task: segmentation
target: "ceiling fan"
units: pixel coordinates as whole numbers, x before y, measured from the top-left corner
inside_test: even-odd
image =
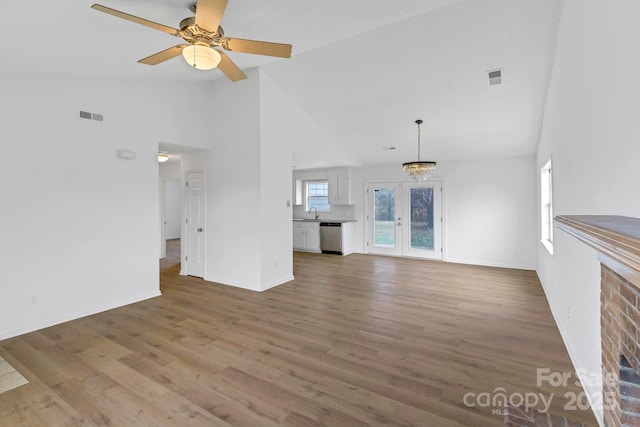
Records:
[[[149,65],[156,65],[182,54],[187,63],[198,69],[205,70],[219,68],[229,80],[234,81],[247,79],[246,75],[223,51],[239,52],[263,55],[286,58],[290,58],[292,46],[288,44],[284,44],[225,37],[223,29],[219,24],[229,0],[198,0],[190,9],[196,16],[186,18],[181,21],[178,29],[167,26],[132,15],[97,4],[91,5],[93,9],[182,38],[189,44],[180,44],[139,60],[138,62]]]

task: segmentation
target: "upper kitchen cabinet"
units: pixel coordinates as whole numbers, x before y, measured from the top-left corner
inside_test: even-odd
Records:
[[[349,167],[336,167],[325,169],[297,170],[293,172],[292,188],[293,202],[294,206],[304,206],[304,210],[309,209],[308,204],[308,187],[309,183],[326,183],[326,194],[316,195],[326,197],[328,205],[349,205],[351,201],[350,192],[350,176],[351,172]]]
[[[300,179],[293,179],[293,204],[297,206],[305,204],[304,203],[304,196],[303,181]]]
[[[328,188],[329,204],[336,205],[350,205],[350,172],[349,168],[336,168],[328,170]]]

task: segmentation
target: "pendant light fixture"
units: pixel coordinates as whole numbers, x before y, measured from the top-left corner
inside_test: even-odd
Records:
[[[413,162],[408,162],[403,164],[403,171],[410,177],[418,181],[424,181],[435,172],[436,168],[436,161],[420,161],[421,135],[421,130],[420,125],[424,122],[419,119],[415,121],[418,127],[418,160]]]

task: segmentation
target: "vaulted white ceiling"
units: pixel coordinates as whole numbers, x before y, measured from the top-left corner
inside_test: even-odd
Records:
[[[415,160],[417,145],[416,119],[423,119],[423,159],[443,160],[530,155],[535,153],[553,54],[561,0],[230,0],[221,24],[228,36],[293,44],[293,56],[290,60],[235,53],[228,55],[243,69],[259,66],[362,164],[383,164]],[[45,74],[58,76],[206,81],[223,78],[218,70],[204,72],[191,69],[180,57],[154,67],[139,64],[135,61],[179,43],[181,39],[89,9],[93,1],[65,0],[33,0],[29,2],[2,2],[0,8],[5,34],[0,43],[4,55],[0,65],[1,75]],[[176,28],[181,19],[192,15],[188,9],[191,0],[96,0],[103,5]],[[500,86],[489,87],[486,71],[502,67],[505,82]],[[306,153],[297,153],[298,168],[305,168]],[[326,151],[326,164],[344,164]],[[382,150],[386,146],[395,146],[397,150]]]

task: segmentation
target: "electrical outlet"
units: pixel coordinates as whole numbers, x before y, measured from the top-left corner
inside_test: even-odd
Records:
[[[32,305],[33,304],[38,304],[39,302],[39,295],[35,294],[32,294],[30,300]]]

